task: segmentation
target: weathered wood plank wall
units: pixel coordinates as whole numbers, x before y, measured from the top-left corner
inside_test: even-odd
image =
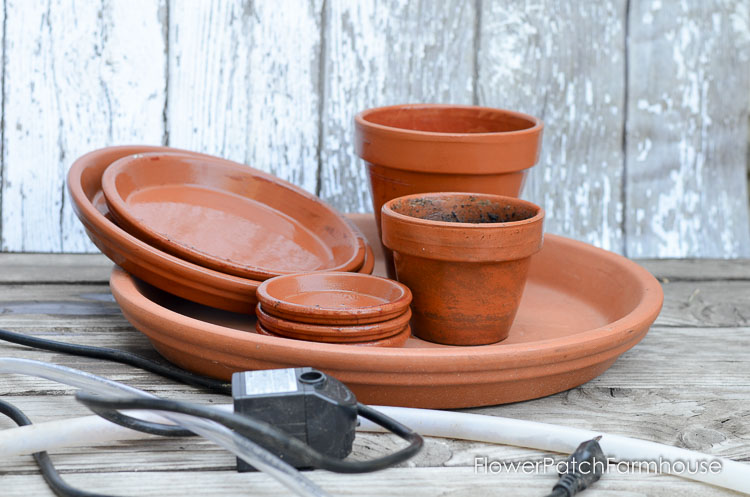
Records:
[[[478,102],[483,105],[517,109],[540,117],[546,122],[541,161],[530,173],[524,196],[545,206],[547,230],[559,233],[575,233],[575,237],[617,252],[623,252],[622,200],[625,55],[625,2],[618,0],[587,2],[561,2],[553,0],[483,2],[481,17],[479,56]]]
[[[165,77],[166,47],[162,23],[166,12],[163,4],[149,0],[116,1],[103,4],[65,0],[47,2],[19,0],[4,1],[4,35],[2,193],[2,249],[8,251],[84,251],[93,249],[74,215],[64,184],[68,167],[76,157],[103,144],[135,142],[159,143],[164,133],[163,112],[166,93]]]
[[[607,0],[600,2],[558,2],[550,0],[386,0],[287,0],[275,2],[244,0],[107,0],[97,3],[68,0],[4,0],[2,8],[3,69],[0,249],[7,251],[92,251],[75,218],[64,188],[64,174],[75,157],[92,148],[119,143],[162,143],[221,155],[269,171],[303,186],[346,212],[371,209],[365,174],[351,147],[353,113],[369,106],[421,101],[471,103],[517,109],[543,117],[546,124],[542,159],[531,174],[523,195],[546,206],[547,229],[635,257],[750,257],[745,159],[750,86],[750,7],[743,0]]]
[[[325,82],[322,126],[321,175],[320,195],[339,207],[362,212],[372,210],[365,169],[352,149],[353,117],[357,111],[370,107],[407,102],[447,102],[472,104],[475,72],[474,55],[476,12],[475,3],[464,0],[409,0],[367,1],[331,0],[327,3],[325,41]]]
[[[630,13],[630,34],[626,165],[627,203],[630,207],[626,217],[627,253],[632,256],[710,256],[716,254],[739,254],[747,256],[750,249],[746,210],[747,186],[744,169],[745,149],[737,145],[745,142],[747,135],[747,117],[750,80],[750,3],[743,1],[712,0],[683,2],[653,0],[633,3]]]
[[[315,192],[318,182],[317,176],[320,103],[320,82],[322,0],[311,1],[285,0],[242,2],[221,0],[203,1],[169,0],[169,43],[168,100],[166,122],[169,144],[177,147],[198,150],[254,165]]]

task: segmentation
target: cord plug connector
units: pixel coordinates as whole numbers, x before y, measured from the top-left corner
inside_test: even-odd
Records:
[[[607,466],[607,460],[599,444],[600,436],[593,439],[583,442],[578,447],[566,460],[564,471],[560,473],[560,479],[553,489],[551,496],[558,497],[571,497],[600,479]]]

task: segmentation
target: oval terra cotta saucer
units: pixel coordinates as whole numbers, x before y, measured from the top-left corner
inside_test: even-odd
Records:
[[[91,241],[111,260],[132,274],[157,287],[194,302],[217,308],[239,313],[254,314],[257,301],[254,293],[261,282],[223,273],[199,266],[164,252],[135,237],[116,225],[112,219],[105,201],[101,183],[105,169],[116,160],[134,154],[156,152],[181,152],[207,159],[212,156],[166,147],[136,145],[109,147],[93,151],[77,159],[69,169],[67,185],[73,202],[73,207]],[[372,250],[361,233],[357,232],[366,248],[365,259],[358,272],[370,274],[376,262]]]
[[[153,246],[205,267],[250,279],[262,280],[285,274],[315,271],[351,271],[362,266],[365,248],[349,225],[337,212],[307,192],[253,168],[218,158],[207,159],[179,153],[135,154],[118,160],[107,168],[102,179],[102,188],[111,213],[120,226]]]
[[[474,347],[449,346],[430,343],[411,337],[403,348],[374,348],[298,341],[255,334],[255,319],[194,304],[165,293],[117,269],[112,274],[111,289],[125,316],[135,328],[144,333],[163,356],[179,366],[200,374],[227,379],[236,371],[304,366],[316,367],[341,380],[353,390],[359,400],[364,403],[429,408],[457,408],[499,404],[541,397],[569,389],[591,380],[609,368],[619,356],[639,342],[645,335],[661,309],[663,293],[656,279],[637,264],[621,256],[563,237],[546,235],[544,248],[532,258],[525,292],[508,338],[501,343]],[[366,222],[358,218],[374,241],[375,225],[369,215]],[[376,266],[380,275],[385,270],[381,254]]]
[[[260,304],[256,308],[256,316],[259,322],[269,331],[277,335],[298,339],[307,339],[315,341],[324,341],[332,343],[354,342],[384,338],[394,335],[403,329],[409,322],[412,316],[411,310],[407,307],[407,311],[395,318],[376,323],[357,325],[322,325],[303,323],[282,319],[271,315],[265,312]]]
[[[397,333],[388,337],[370,340],[345,342],[344,343],[332,341],[329,339],[305,339],[293,338],[280,335],[265,328],[260,322],[256,322],[256,331],[259,335],[285,339],[333,344],[347,346],[383,347],[403,347],[411,335],[411,330],[408,324]]]
[[[412,299],[411,291],[404,285],[389,279],[367,275],[348,273],[307,273],[305,274],[287,275],[268,280],[258,287],[257,297],[264,311],[272,315],[291,321],[315,324],[358,324],[375,323],[394,318],[404,313]]]

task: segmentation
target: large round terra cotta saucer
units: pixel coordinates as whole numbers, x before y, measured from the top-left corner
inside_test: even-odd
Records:
[[[249,279],[262,280],[285,274],[315,271],[351,271],[361,267],[366,249],[351,227],[338,212],[303,190],[250,167],[219,158],[206,159],[179,153],[134,154],[117,160],[106,169],[102,179],[102,188],[112,216],[122,228],[153,246],[202,266]]]
[[[105,169],[116,160],[134,154],[179,152],[210,160],[211,156],[167,147],[138,145],[109,147],[93,151],[81,157],[74,162],[68,174],[68,187],[73,203],[73,207],[91,241],[111,260],[135,276],[157,287],[194,302],[217,308],[239,313],[254,314],[256,302],[255,291],[261,282],[215,271],[179,258],[155,248],[120,228],[113,220],[106,204],[101,182]],[[372,250],[361,233],[356,232],[366,250],[363,265],[357,272],[370,274],[376,261]]]
[[[411,337],[403,348],[375,348],[308,342],[255,334],[255,319],[194,304],[165,293],[115,268],[111,276],[111,289],[125,316],[135,328],[144,333],[160,353],[171,362],[196,373],[227,379],[236,371],[307,366],[318,368],[346,383],[363,403],[430,408],[457,408],[499,404],[541,397],[569,389],[591,380],[609,368],[620,355],[638,343],[645,335],[661,309],[663,293],[656,279],[637,264],[621,256],[563,237],[546,235],[543,250],[533,256],[525,292],[508,339],[497,344],[467,347],[433,344]],[[380,274],[385,270],[381,258],[375,266]],[[370,220],[369,234],[375,231],[374,223]]]

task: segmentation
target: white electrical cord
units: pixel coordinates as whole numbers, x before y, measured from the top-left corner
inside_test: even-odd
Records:
[[[161,422],[166,419],[222,446],[258,469],[268,474],[299,495],[314,497],[324,497],[329,495],[294,468],[270,452],[218,423],[177,413],[163,413],[157,419]],[[24,374],[43,378],[72,386],[95,394],[110,395],[127,394],[150,398],[157,397],[129,386],[74,369],[38,361],[13,358],[0,358],[0,373]],[[100,438],[109,431],[103,424],[93,432]],[[42,425],[32,425],[0,432],[5,433],[25,428],[34,428]],[[79,435],[83,438],[89,434],[87,430]]]
[[[445,411],[378,406],[376,409],[425,436],[462,439],[496,444],[511,445],[567,454],[571,453],[583,441],[602,435],[600,444],[606,456],[618,461],[651,461],[660,457],[667,461],[682,461],[689,465],[691,461],[717,461],[721,466],[721,473],[695,474],[672,471],[674,475],[749,494],[750,490],[749,465],[730,460],[652,442],[592,431],[500,417]],[[42,423],[0,431],[0,458],[71,446],[80,446],[122,440],[150,438],[154,436],[131,430],[111,423],[97,416],[88,416],[79,418]],[[360,417],[361,424],[357,431],[382,432],[382,428]],[[139,418],[151,421],[158,421],[159,417],[146,411],[137,411]],[[232,404],[216,405],[217,409],[232,411]]]
[[[655,464],[659,471],[744,493],[750,495],[750,465],[693,451],[633,438],[543,423],[491,416],[457,412],[393,407],[376,407],[380,411],[424,436],[459,439],[523,447],[568,454],[573,452],[581,442],[601,435],[600,445],[606,457],[616,461],[664,461],[668,464]],[[362,420],[361,431],[383,431],[380,427],[366,420]],[[720,465],[720,471],[709,471],[707,465],[713,461]],[[693,472],[687,469],[702,467],[707,471]],[[681,461],[680,466],[674,463]]]

